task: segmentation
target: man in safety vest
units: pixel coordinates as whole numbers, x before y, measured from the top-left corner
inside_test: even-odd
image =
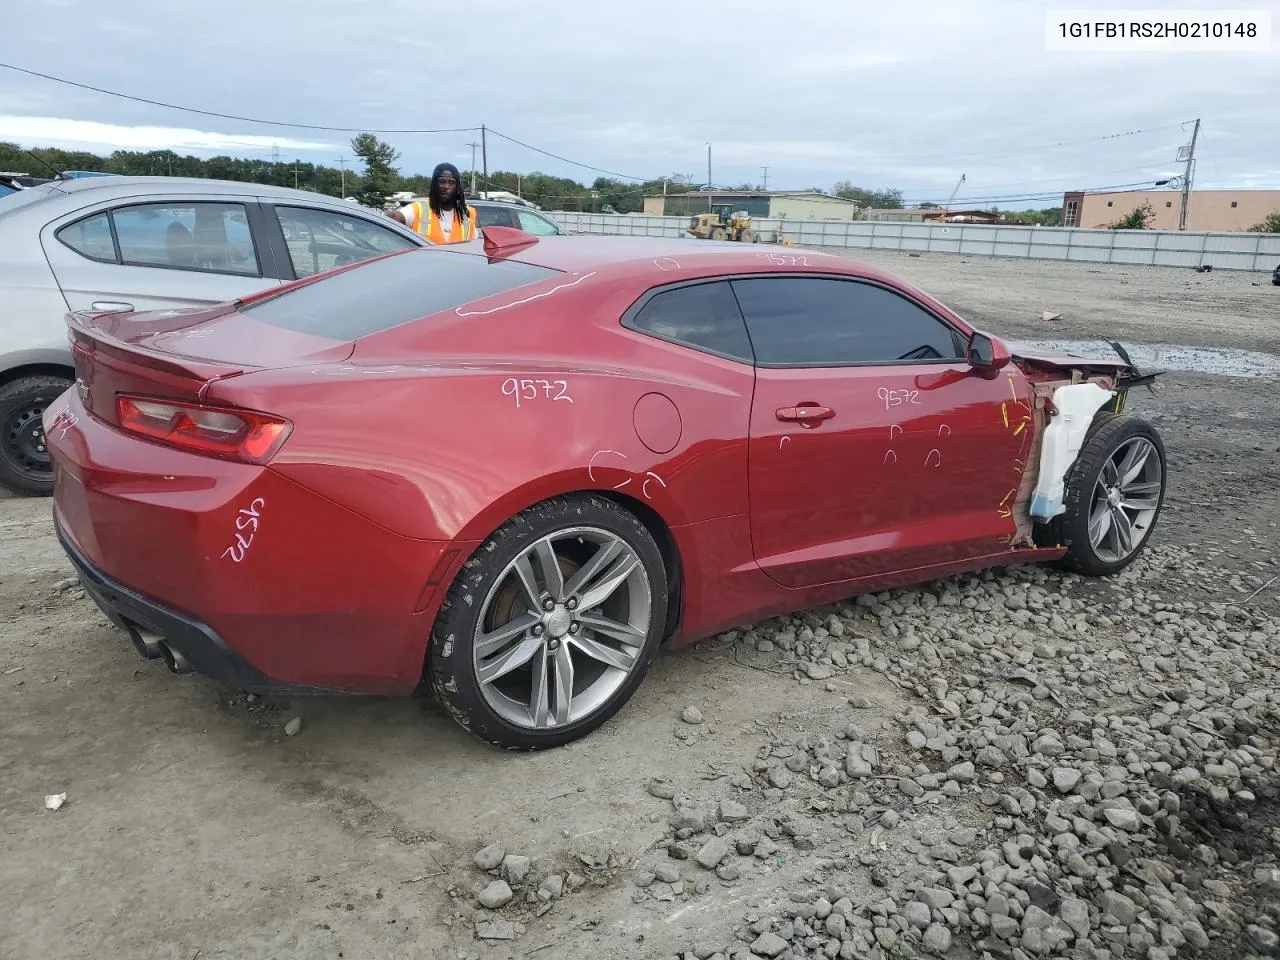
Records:
[[[468,207],[460,189],[460,173],[453,164],[445,162],[438,165],[434,169],[426,201],[414,201],[392,212],[390,216],[426,238],[432,244],[459,243],[474,239],[477,233],[477,215],[475,209]]]

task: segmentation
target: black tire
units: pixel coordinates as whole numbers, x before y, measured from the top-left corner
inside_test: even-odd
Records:
[[[74,379],[50,375],[25,376],[0,386],[0,485],[18,493],[36,496],[50,496],[53,491],[52,465],[45,447],[42,420],[44,410],[74,384]]]
[[[1149,422],[1131,415],[1101,412],[1096,417],[1064,484],[1065,512],[1058,519],[1060,536],[1068,551],[1061,564],[1064,568],[1083,575],[1094,577],[1110,576],[1126,568],[1145,550],[1162,511],[1167,485],[1167,469],[1165,448],[1158,432]],[[1159,488],[1155,511],[1144,525],[1141,540],[1131,552],[1121,557],[1106,556],[1090,542],[1089,519],[1095,488],[1108,461],[1123,445],[1136,438],[1143,438],[1152,445],[1159,467]]]
[[[662,555],[650,531],[631,513],[613,501],[591,494],[577,494],[541,502],[517,515],[487,539],[468,560],[450,588],[435,621],[425,669],[435,700],[465,729],[485,742],[511,750],[537,750],[560,746],[583,737],[606,722],[623,707],[641,683],[660,647],[669,599],[669,586]],[[577,720],[547,729],[535,729],[510,722],[487,702],[476,674],[474,643],[484,605],[510,563],[545,536],[578,527],[591,527],[614,535],[636,552],[647,576],[650,600],[648,628],[632,669],[620,686],[593,711]]]
[[[709,239],[718,241],[726,239],[727,233],[723,227],[715,227],[710,232]]]

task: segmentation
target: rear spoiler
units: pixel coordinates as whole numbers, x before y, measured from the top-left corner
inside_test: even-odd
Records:
[[[126,342],[108,333],[96,320],[114,314],[97,311],[77,310],[66,314],[68,337],[72,347],[90,355],[101,355],[117,358],[184,381],[199,381],[202,385],[199,393],[202,398],[209,385],[214,381],[240,375],[259,368],[245,364],[232,364],[192,359],[150,349],[140,345]]]

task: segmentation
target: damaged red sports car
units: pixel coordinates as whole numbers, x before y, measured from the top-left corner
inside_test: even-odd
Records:
[[[492,228],[481,242],[395,253],[211,309],[68,317],[79,382],[44,414],[55,474],[56,529],[88,592],[145,656],[255,692],[408,694],[426,683],[460,725],[495,745],[527,749],[567,743],[598,727],[627,703],[661,644],[681,645],[754,620],[868,592],[1008,563],[1055,560],[1089,576],[1118,572],[1144,548],[1165,498],[1165,450],[1152,425],[1123,411],[1128,390],[1149,381],[1118,351],[1114,360],[1037,355],[974,329],[942,303],[893,276],[843,256],[780,247],[640,238],[545,237]]]

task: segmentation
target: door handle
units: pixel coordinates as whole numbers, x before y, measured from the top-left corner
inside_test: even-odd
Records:
[[[95,301],[90,305],[94,311],[113,312],[132,312],[134,309],[134,305],[128,302],[112,301]]]
[[[826,420],[834,417],[835,411],[829,407],[813,404],[807,404],[798,406],[778,408],[776,412],[777,419],[781,421],[790,421],[801,422]]]

